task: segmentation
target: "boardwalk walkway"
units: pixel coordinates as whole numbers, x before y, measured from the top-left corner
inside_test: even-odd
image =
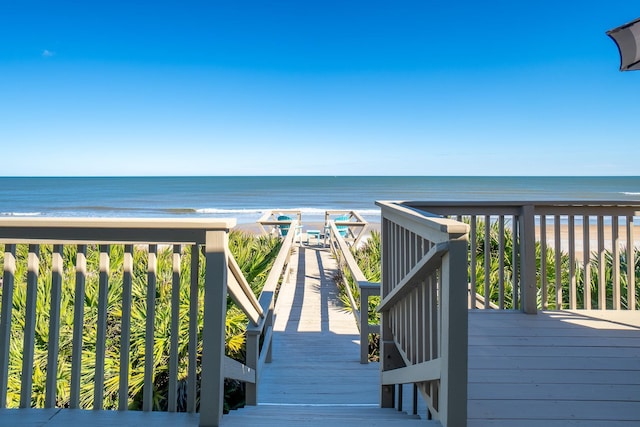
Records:
[[[309,246],[299,248],[289,268],[293,275],[282,286],[277,302],[273,344],[273,361],[265,367],[260,380],[258,406],[245,408],[224,416],[222,426],[260,425],[265,426],[301,425],[308,426],[326,426],[328,422],[333,426],[423,426],[431,424],[391,409],[379,409],[379,363],[359,364],[359,334],[353,315],[344,309],[338,298],[338,290],[333,279],[337,267],[328,250],[320,247]]]

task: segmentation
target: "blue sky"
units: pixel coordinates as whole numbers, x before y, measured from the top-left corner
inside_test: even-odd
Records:
[[[4,0],[0,2],[0,141],[3,176],[92,175],[640,175],[640,72],[619,73],[618,49],[604,32],[640,16],[640,4],[626,0],[588,1],[345,1],[293,1],[121,2]]]

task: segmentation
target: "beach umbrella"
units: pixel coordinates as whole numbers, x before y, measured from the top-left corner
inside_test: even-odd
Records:
[[[606,34],[611,37],[616,44],[619,50],[621,59],[620,71],[640,70],[640,18],[619,27],[607,31]]]

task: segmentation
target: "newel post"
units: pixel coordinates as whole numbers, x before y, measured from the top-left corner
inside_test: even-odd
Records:
[[[441,394],[439,412],[443,426],[466,426],[467,420],[467,387],[468,341],[467,250],[468,240],[465,235],[462,239],[449,241],[449,248],[442,258],[441,283],[441,358],[442,362],[441,371]]]
[[[247,327],[246,342],[246,366],[253,369],[257,372],[259,363],[260,352],[259,347],[259,342],[261,335],[259,328],[255,328]],[[253,406],[257,405],[258,381],[258,375],[256,375],[256,383],[251,383],[249,382],[245,383],[245,404],[248,405]]]
[[[200,410],[200,427],[219,427],[223,412],[224,382],[224,361],[227,282],[228,261],[227,257],[228,237],[227,230],[206,231],[205,254],[206,263],[202,341],[203,339]]]
[[[360,323],[360,364],[368,364],[368,337],[369,333],[368,312],[368,308],[369,290],[366,288],[360,287],[360,317],[359,315]]]
[[[534,217],[534,206],[530,205],[524,205],[519,220],[520,265],[521,267],[521,310],[528,314],[537,314],[537,289],[536,266],[535,226]]]

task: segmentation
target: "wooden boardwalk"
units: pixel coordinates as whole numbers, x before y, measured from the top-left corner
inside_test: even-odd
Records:
[[[273,341],[273,361],[265,367],[260,380],[258,406],[245,408],[224,416],[222,426],[241,426],[253,424],[267,426],[326,426],[328,422],[333,426],[412,426],[440,425],[413,417],[392,409],[379,409],[379,363],[359,364],[359,334],[353,315],[344,308],[338,297],[338,290],[333,279],[337,266],[328,249],[312,246],[299,248],[291,264],[292,277],[281,288],[275,311],[276,316]]]

